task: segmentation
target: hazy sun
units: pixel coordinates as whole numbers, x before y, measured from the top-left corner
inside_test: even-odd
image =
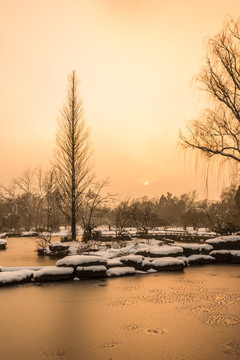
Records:
[[[144,186],[147,186],[148,184],[148,182],[146,182],[145,181]]]

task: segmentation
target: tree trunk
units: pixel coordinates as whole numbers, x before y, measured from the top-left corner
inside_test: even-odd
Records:
[[[76,238],[76,212],[75,193],[76,189],[75,188],[75,135],[75,86],[75,75],[73,72],[73,76],[72,83],[73,81],[72,88],[72,120],[71,118],[72,126],[72,198],[71,221],[71,225],[72,241],[77,239]]]

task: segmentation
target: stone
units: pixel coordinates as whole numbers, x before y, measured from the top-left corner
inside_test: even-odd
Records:
[[[96,266],[78,266],[76,269],[76,271],[75,276],[79,278],[100,278],[108,276],[106,274],[107,269],[106,266],[102,265],[98,265]]]
[[[231,263],[236,264],[240,264],[240,251],[231,251]]]
[[[231,251],[229,250],[215,250],[211,251],[209,255],[213,257],[214,257],[216,262],[226,263],[231,262]]]
[[[210,264],[214,262],[215,260],[215,258],[209,255],[192,255],[188,257],[189,263],[189,265],[201,265]]]
[[[183,261],[179,259],[177,259],[173,257],[167,257],[163,258],[159,258],[152,261],[151,265],[153,265],[150,267],[158,271],[181,271],[183,270],[185,265]]]

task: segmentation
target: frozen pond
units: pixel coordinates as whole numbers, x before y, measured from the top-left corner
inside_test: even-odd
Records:
[[[57,359],[70,360],[136,360],[151,360],[155,359],[168,360],[234,360],[240,358],[240,311],[239,307],[240,297],[240,267],[231,265],[210,265],[203,267],[189,267],[182,273],[160,273],[113,279],[47,284],[39,286],[30,284],[1,288],[0,293],[1,324],[0,329],[0,349],[1,359],[8,360],[16,359],[53,360]],[[45,265],[38,262],[29,262],[31,250],[26,256],[25,263],[18,263],[16,255],[14,265],[3,261],[11,247],[8,239],[9,249],[0,253],[0,264],[4,266],[16,266]],[[30,240],[21,238],[21,243]],[[28,247],[31,241],[24,244]],[[33,257],[38,261],[35,252]]]
[[[23,237],[19,238],[7,238],[7,249],[0,251],[0,266],[8,267],[29,266],[42,266],[55,265],[57,259],[52,259],[48,257],[39,257],[36,252],[37,248],[37,243],[38,243],[36,238]],[[53,240],[55,241],[59,241],[59,237]]]

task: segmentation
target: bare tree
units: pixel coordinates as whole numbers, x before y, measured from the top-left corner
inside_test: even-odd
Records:
[[[57,229],[56,214],[57,210],[55,204],[56,206],[56,195],[55,180],[54,173],[52,169],[46,171],[43,178],[42,183],[42,190],[44,203],[44,207],[46,216],[46,225],[47,231],[53,230],[52,231]]]
[[[132,218],[131,217],[130,204],[130,200],[124,200],[126,201],[122,201],[113,209],[112,214],[113,223],[115,228],[117,238],[121,238],[126,227],[130,225],[131,225]]]
[[[93,222],[95,213],[98,208],[107,204],[111,200],[113,200],[113,196],[109,193],[103,193],[104,188],[109,185],[108,179],[95,183],[92,183],[85,195],[82,204],[80,217],[82,226],[84,230],[83,238],[85,242],[92,239],[92,232],[95,227],[99,225],[99,223],[97,224],[95,218],[95,223]]]
[[[20,220],[18,198],[18,193],[16,184],[14,180],[12,180],[10,184],[8,186],[0,185],[0,201],[1,201],[7,205],[5,210],[2,214],[2,219],[7,220],[8,224],[10,221],[10,229],[14,229],[15,231],[19,231],[20,224]],[[1,226],[3,226],[3,222],[2,220]]]
[[[16,215],[18,214],[17,197],[17,187],[15,181],[16,180],[12,180],[9,186],[0,185],[0,198],[9,203],[11,209],[11,213],[15,214]]]
[[[18,178],[14,180],[19,192],[19,194],[21,197],[22,206],[24,210],[26,213],[27,220],[26,222],[26,226],[25,226],[28,231],[32,229],[32,223],[34,216],[36,208],[37,199],[36,186],[35,180],[36,170],[34,169],[29,168],[24,171],[21,174]]]
[[[137,228],[139,230],[145,234],[146,235],[147,235],[149,230],[159,225],[159,217],[157,213],[155,205],[151,200],[146,197],[141,198],[141,199],[133,201],[130,207],[131,218],[133,222],[133,223]]]
[[[240,161],[240,18],[235,22],[231,19],[226,20],[223,26],[222,31],[208,41],[206,60],[205,64],[196,79],[201,90],[205,91],[208,95],[212,105],[210,108],[206,108],[198,119],[190,121],[187,127],[187,135],[180,131],[180,143],[183,148],[196,149],[204,157],[208,158],[217,157],[223,160],[233,160],[237,165]]]
[[[66,100],[58,120],[58,126],[56,136],[56,143],[57,147],[55,155],[55,160],[54,167],[55,167],[57,191],[60,207],[67,220],[71,225],[71,230],[72,240],[76,240],[76,225],[79,218],[79,211],[83,200],[84,194],[92,179],[91,148],[89,138],[89,129],[85,127],[85,122],[83,116],[83,110],[82,101],[79,95],[78,87],[79,83],[76,73],[72,71],[69,76],[69,82]]]

